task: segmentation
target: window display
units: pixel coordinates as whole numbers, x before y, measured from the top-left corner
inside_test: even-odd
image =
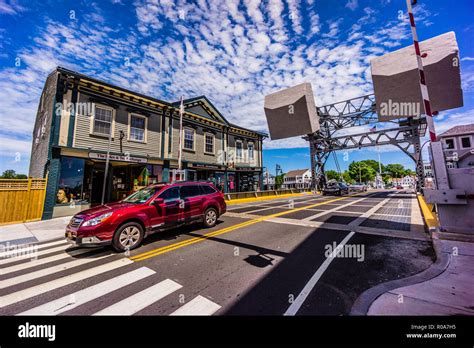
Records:
[[[56,200],[56,204],[67,204],[78,201],[83,200],[83,186],[84,172],[85,160],[83,159],[68,157],[61,157],[61,171]]]

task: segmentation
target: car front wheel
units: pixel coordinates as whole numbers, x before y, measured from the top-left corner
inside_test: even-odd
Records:
[[[122,252],[128,250],[132,250],[140,245],[144,237],[144,233],[143,228],[139,223],[135,222],[129,222],[119,227],[114,235],[112,243],[113,248],[117,251]]]
[[[205,210],[204,216],[203,223],[205,227],[209,228],[215,226],[217,222],[218,214],[216,209],[214,208],[209,208]]]

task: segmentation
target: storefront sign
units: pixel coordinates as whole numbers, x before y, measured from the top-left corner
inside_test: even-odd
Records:
[[[114,161],[130,162],[137,163],[141,163],[145,164],[149,161],[145,158],[137,157],[126,155],[118,155],[110,154],[109,156],[109,160]],[[106,160],[107,158],[107,154],[103,153],[91,152],[89,152],[89,158],[93,159]]]
[[[235,168],[235,170],[240,171],[249,171],[247,172],[254,171],[260,171],[260,168],[248,167],[239,167]]]
[[[222,166],[209,164],[195,163],[190,163],[192,164],[188,166],[190,167],[195,168],[212,169],[217,170],[222,170]]]

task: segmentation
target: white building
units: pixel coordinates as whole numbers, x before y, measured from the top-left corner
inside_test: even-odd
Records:
[[[424,174],[425,178],[429,177],[433,177],[432,167],[430,162],[423,162],[423,166]]]
[[[302,189],[310,188],[311,182],[311,171],[308,169],[299,169],[297,170],[292,170],[285,174],[284,180],[284,184],[285,188],[289,189],[293,188]]]
[[[407,175],[402,178],[392,178],[392,183],[395,185],[400,185],[404,188],[411,188],[415,187],[416,183],[416,176],[411,175]]]
[[[275,188],[275,176],[271,174],[268,171],[264,173],[263,182],[264,190],[274,190]]]

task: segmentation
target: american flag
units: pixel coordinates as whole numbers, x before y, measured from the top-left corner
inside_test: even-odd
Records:
[[[376,130],[376,125],[374,125],[371,129],[370,127],[370,132],[375,132]]]

